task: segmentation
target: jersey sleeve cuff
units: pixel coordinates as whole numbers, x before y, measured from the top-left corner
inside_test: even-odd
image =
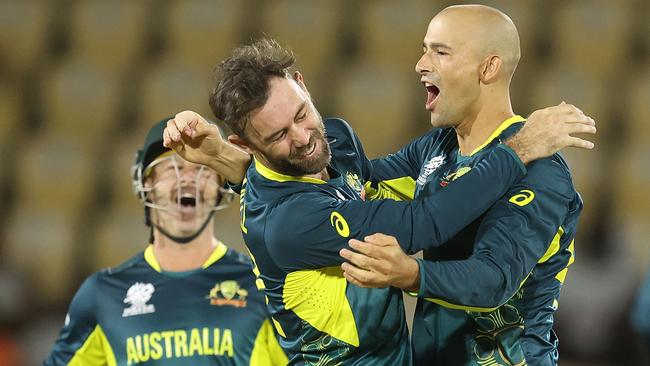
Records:
[[[420,283],[419,288],[417,292],[411,291],[405,291],[407,294],[413,297],[419,297],[419,295],[423,293],[424,289],[426,288],[425,283],[425,279],[423,265],[423,259],[419,258],[415,258],[416,262],[417,262],[419,271]]]
[[[497,148],[500,148],[504,150],[513,158],[524,175],[528,172],[525,165],[514,150],[508,146],[502,143],[497,145]]]

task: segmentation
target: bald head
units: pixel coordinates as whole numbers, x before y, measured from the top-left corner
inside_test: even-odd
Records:
[[[453,37],[479,59],[492,55],[497,55],[502,59],[504,75],[510,80],[520,58],[520,42],[518,32],[512,20],[505,14],[494,8],[482,5],[458,5],[445,8],[432,19],[430,26],[436,26],[453,30]]]
[[[427,90],[427,101],[425,106],[431,113],[431,123],[434,127],[471,126],[477,114],[491,115],[495,121],[506,115],[512,115],[509,90],[511,79],[520,57],[519,37],[516,28],[510,18],[496,9],[480,5],[462,5],[449,7],[436,14],[429,24],[423,42],[423,54],[418,61],[415,68]]]

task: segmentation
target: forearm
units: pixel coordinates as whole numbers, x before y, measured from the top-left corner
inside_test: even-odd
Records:
[[[449,307],[460,308],[474,308],[473,310],[483,310],[488,311],[501,305],[514,295],[519,286],[518,282],[503,272],[486,258],[461,261],[454,261],[436,262],[424,260],[418,260],[420,279],[419,289],[416,295],[420,298],[425,298]]]
[[[467,173],[436,193],[414,201],[412,216],[415,223],[412,238],[414,242],[410,248],[407,243],[401,243],[407,253],[411,254],[424,249],[428,249],[439,246],[445,243],[487,210],[502,196],[508,191],[509,187],[515,183],[525,175],[526,169],[522,163],[508,147],[501,147],[495,149]]]
[[[208,166],[214,170],[220,175],[226,178],[227,181],[234,184],[238,184],[243,181],[247,170],[251,162],[251,156],[244,152],[244,151],[229,143],[224,143],[220,145],[220,151],[214,158],[209,161]]]

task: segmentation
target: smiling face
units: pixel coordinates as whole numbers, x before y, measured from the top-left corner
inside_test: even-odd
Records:
[[[325,137],[325,131],[322,118],[315,108],[298,73],[297,80],[281,77],[274,77],[269,80],[269,96],[264,105],[251,113],[249,123],[246,129],[245,143],[244,147],[265,165],[277,172],[293,176],[301,176],[319,173],[325,169],[331,158],[330,149]]]
[[[145,185],[147,205],[152,208],[151,213],[152,222],[172,235],[182,237],[193,235],[200,229],[209,215],[214,209],[219,199],[220,191],[220,182],[216,173],[212,170],[201,165],[188,162],[180,158],[174,153],[169,153],[160,157],[150,164],[146,172]]]

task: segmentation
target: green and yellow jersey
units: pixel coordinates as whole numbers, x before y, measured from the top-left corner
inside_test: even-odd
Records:
[[[574,239],[579,215],[582,209],[582,200],[573,185],[569,169],[563,159],[557,154],[528,164],[528,174],[514,185],[483,215],[441,246],[424,250],[424,260],[418,260],[421,279],[412,338],[415,363],[419,365],[556,365],[558,340],[552,330],[553,316],[557,308],[560,291],[569,266],[574,261]],[[418,201],[439,194],[458,184],[465,175],[469,174],[499,145],[499,141],[511,135],[521,127],[524,118],[516,116],[505,121],[484,144],[467,156],[460,155],[455,131],[451,129],[434,130],[412,143],[396,154],[374,162],[374,181],[393,181],[400,176],[412,179],[414,195]],[[468,209],[484,192],[469,186],[464,196],[460,197],[457,204]],[[456,220],[465,220],[464,216],[456,216]],[[448,215],[444,210],[438,215]],[[420,235],[430,235],[422,230]]]
[[[341,272],[339,250],[348,246],[348,240],[380,232],[395,236],[406,251],[412,253],[444,243],[483,212],[513,184],[525,174],[525,167],[512,151],[505,147],[492,150],[475,169],[440,194],[410,202],[383,200],[365,201],[365,183],[372,175],[373,167],[365,155],[359,141],[345,121],[338,119],[327,119],[325,125],[332,156],[328,169],[331,178],[327,181],[312,178],[287,176],[274,171],[258,161],[254,161],[241,188],[241,227],[245,242],[253,257],[259,288],[264,290],[275,328],[280,335],[280,343],[289,355],[290,364],[323,365],[409,365],[412,361],[401,291],[393,288],[365,289],[347,283]],[[458,201],[467,191],[466,187],[477,187],[477,198],[470,207],[459,207]],[[387,191],[378,186],[373,195],[381,197]],[[397,193],[403,181],[390,181]]]
[[[161,270],[151,247],[116,268],[96,272],[84,282],[72,300],[64,325],[50,355],[44,362],[45,366],[64,365],[183,365],[286,365],[287,357],[281,349],[271,325],[262,294],[256,288],[250,259],[219,242],[213,253],[200,269],[186,272],[168,272]]]

